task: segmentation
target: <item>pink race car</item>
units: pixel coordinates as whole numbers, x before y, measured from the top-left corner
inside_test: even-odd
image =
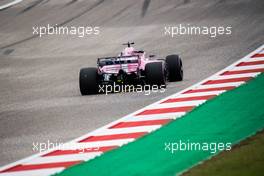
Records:
[[[127,46],[123,50],[118,56],[112,57],[98,58],[97,63],[97,68],[90,67],[88,68],[81,68],[79,76],[79,81],[80,91],[82,95],[97,94],[101,85],[123,84],[144,85],[149,85],[166,86],[167,81],[183,81],[183,76],[182,61],[178,55],[168,55],[165,59],[159,58],[153,55],[146,56],[146,51],[136,50],[131,46],[135,42],[122,44]]]

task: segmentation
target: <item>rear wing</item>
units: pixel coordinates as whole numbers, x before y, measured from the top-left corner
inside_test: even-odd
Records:
[[[139,63],[139,56],[135,55],[136,56],[128,56],[112,57],[102,58],[98,58],[97,63],[100,67],[108,65],[117,65],[124,64]]]

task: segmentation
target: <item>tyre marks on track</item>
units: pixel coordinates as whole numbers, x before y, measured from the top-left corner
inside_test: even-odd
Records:
[[[106,0],[98,0],[96,3],[91,6],[88,7],[79,13],[78,13],[70,18],[67,19],[56,25],[58,27],[65,25],[80,17],[97,7],[105,1]],[[4,46],[0,46],[0,49],[4,49],[15,46],[16,45],[23,43],[35,38],[39,38],[39,36],[37,35],[33,35],[29,37],[23,39]],[[41,1],[37,1],[40,2],[33,6],[35,7],[43,1],[44,0],[39,0]]]
[[[22,14],[32,9],[40,4],[44,1],[47,1],[45,0],[40,0],[33,2],[33,3],[24,9],[20,12],[18,13],[21,14]]]
[[[143,18],[146,14],[148,8],[151,1],[152,0],[144,0],[142,8],[141,17]]]

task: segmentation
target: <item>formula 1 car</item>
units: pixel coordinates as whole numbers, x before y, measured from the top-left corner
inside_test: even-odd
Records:
[[[164,85],[166,86],[167,81],[183,81],[183,76],[182,61],[178,55],[168,55],[165,59],[159,58],[153,55],[146,56],[145,51],[139,50],[135,50],[132,46],[134,42],[122,44],[127,46],[123,50],[118,56],[112,57],[97,58],[97,68],[90,67],[81,69],[79,75],[79,84],[81,95],[97,94],[99,90],[99,86],[105,84],[109,85],[113,84],[132,84],[155,85],[159,86]]]

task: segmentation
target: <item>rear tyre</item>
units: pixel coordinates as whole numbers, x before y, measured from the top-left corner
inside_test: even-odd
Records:
[[[151,85],[156,85],[160,86],[162,85],[166,85],[165,68],[163,62],[152,62],[154,63],[150,63],[146,64],[145,69],[146,78],[146,82]]]
[[[166,57],[167,68],[168,72],[168,77],[169,81],[181,81],[183,80],[183,76],[182,61],[178,55],[170,55]]]
[[[79,77],[79,83],[80,91],[82,95],[87,95],[94,94],[98,93],[98,81],[97,68],[84,68],[80,70]]]

